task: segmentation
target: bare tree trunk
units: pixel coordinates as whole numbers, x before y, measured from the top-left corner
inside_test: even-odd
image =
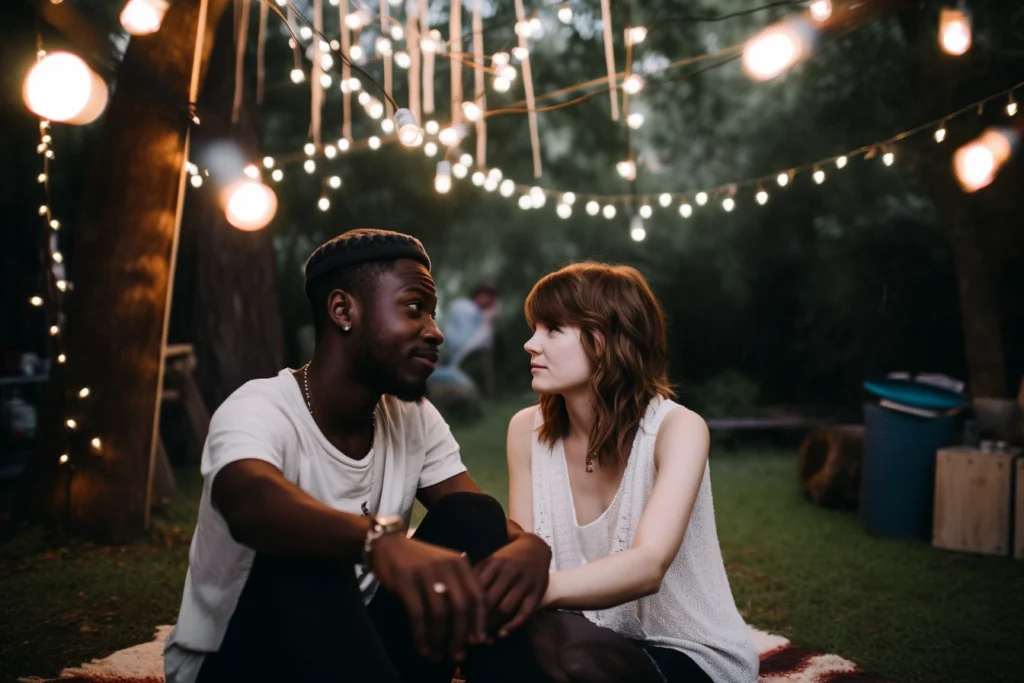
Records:
[[[40,446],[25,491],[25,501],[36,519],[54,521],[66,518],[69,532],[107,543],[123,543],[142,535],[146,521],[151,449],[179,189],[188,121],[186,114],[200,0],[179,0],[170,7],[160,31],[150,37],[133,39],[123,62],[98,142],[75,235],[74,291],[69,308],[67,362],[55,376],[53,395],[44,417]],[[202,58],[204,72],[214,45],[213,29],[229,4],[228,0],[209,0],[206,37]],[[57,457],[66,450],[70,457],[69,465],[60,466]],[[89,446],[92,439],[100,438],[101,450],[96,454]],[[78,421],[76,431],[64,427],[68,417]],[[81,387],[90,387],[88,399],[78,398]]]
[[[271,376],[284,364],[284,340],[275,261],[270,229],[246,233],[229,226],[217,199],[215,187],[208,184],[198,190],[191,190],[186,201],[182,229],[182,249],[176,279],[171,334],[178,340],[194,344],[198,364],[196,374],[205,401],[211,412],[240,385],[253,378]],[[226,13],[218,28],[216,47],[210,61],[210,72],[200,101],[204,124],[194,137],[192,158],[202,161],[207,155],[209,143],[236,143],[245,158],[257,162],[261,158],[258,120],[255,116],[255,79],[245,84],[245,99],[237,124],[231,122],[235,78],[234,19]]]

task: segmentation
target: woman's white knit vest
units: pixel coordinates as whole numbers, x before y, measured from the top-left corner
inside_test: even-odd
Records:
[[[683,543],[665,575],[659,593],[607,609],[582,612],[589,620],[631,639],[682,651],[694,660],[716,683],[756,683],[759,663],[746,626],[735,605],[720,552],[714,516],[709,468],[707,464]],[[577,524],[562,440],[550,448],[540,443],[535,428],[532,448],[533,529],[553,550],[551,571],[569,569],[630,548],[655,481],[654,448],[659,427],[666,414],[679,404],[656,397],[650,404],[637,432],[619,489],[608,509],[597,519],[582,527]],[[535,427],[539,428],[542,418],[538,410]]]

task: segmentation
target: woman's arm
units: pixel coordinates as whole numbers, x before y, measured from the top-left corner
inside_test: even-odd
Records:
[[[509,476],[509,518],[516,523],[526,532],[533,532],[532,509],[532,437],[537,406],[531,406],[520,411],[512,418],[509,425],[506,445]]]
[[[656,477],[652,493],[641,519],[632,548],[576,568],[552,573],[542,606],[569,609],[605,609],[658,592],[665,574],[682,544],[706,466],[710,439],[707,427],[700,416],[684,408],[675,408],[665,418],[660,427],[655,446]]]

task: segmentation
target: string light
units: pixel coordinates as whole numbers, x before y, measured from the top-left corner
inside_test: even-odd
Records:
[[[128,33],[135,36],[149,35],[158,31],[168,7],[166,0],[129,0],[120,15],[120,22]]]
[[[337,189],[341,187],[342,181],[340,177],[335,175],[329,177],[328,182],[329,186],[333,189]]]
[[[451,173],[451,163],[445,159],[437,163],[434,185],[437,192],[441,194],[445,194],[449,192],[452,186]]]
[[[381,120],[381,129],[385,134],[390,135],[394,130],[394,123],[391,119],[385,118]]]
[[[452,165],[452,174],[458,179],[464,179],[468,174],[468,170],[466,166],[461,163],[456,163]]]
[[[506,197],[510,197],[514,193],[515,189],[515,184],[511,179],[502,180],[499,186],[499,192],[502,196]]]
[[[546,196],[541,187],[532,187],[529,193],[529,197],[532,207],[536,209],[542,208],[546,203]]]
[[[56,325],[52,325],[49,329],[49,334],[52,336],[56,336],[59,332],[59,327]]]
[[[509,79],[500,76],[496,76],[492,81],[492,86],[496,92],[506,92],[510,89],[511,83]]]
[[[334,159],[337,154],[337,148],[333,145],[327,144],[329,145],[325,145],[323,150],[324,154],[327,159]]]
[[[722,207],[724,211],[728,212],[732,212],[735,207],[735,202],[733,198],[729,197],[722,200]]]
[[[939,31],[939,43],[945,53],[955,56],[960,56],[964,54],[970,49],[972,42],[972,32],[969,18],[963,10],[946,7],[940,10]]]
[[[1018,110],[1018,105],[1014,99],[1013,95],[1014,94],[1010,93],[1008,102],[1006,106],[1006,111],[1007,115],[1012,117],[1016,115]]]
[[[638,129],[644,124],[645,118],[643,114],[638,112],[635,112],[628,115],[627,120],[627,124],[630,128],[634,129]]]
[[[671,205],[672,201],[672,195],[668,193],[662,193],[659,197],[659,203],[663,208],[667,208]]]
[[[559,203],[556,208],[556,213],[559,217],[563,219],[567,219],[571,217],[572,213],[572,208],[569,204],[563,203]]]
[[[404,69],[408,69],[411,65],[411,57],[407,52],[400,50],[395,53],[394,58],[395,64],[400,68]]]
[[[473,156],[467,153],[464,153],[460,156],[459,161],[460,163],[468,168],[473,165]]]
[[[809,12],[812,18],[818,22],[823,22],[828,20],[832,14],[832,4],[831,0],[811,0],[809,7]]]
[[[323,88],[328,88],[333,84],[333,80],[330,74],[323,73],[320,77],[320,81]]]
[[[59,364],[64,364],[66,361],[66,354],[62,353],[57,356],[57,360]]]
[[[280,182],[284,176],[282,169],[275,169],[271,175],[272,179],[276,182]]]
[[[563,203],[569,206],[574,206],[576,199],[576,195],[572,192],[565,192],[562,196],[562,203]]]
[[[476,171],[471,175],[471,180],[474,185],[479,187],[483,186],[486,180],[486,175],[480,171]]]
[[[93,451],[99,453],[102,449],[102,443],[99,437],[95,437],[90,440],[90,446]]]
[[[529,57],[529,52],[528,48],[524,47],[516,47],[512,49],[512,56],[517,60],[521,62],[525,61]]]
[[[463,113],[468,121],[474,122],[479,121],[483,113],[479,105],[471,101],[464,101],[461,106]]]
[[[330,206],[330,200],[325,196],[321,196],[318,201],[318,207],[320,211],[325,212],[329,210]]]
[[[263,158],[263,164],[265,168],[270,169],[274,167],[275,162],[273,157],[267,156]]]
[[[405,35],[404,29],[398,24],[394,24],[390,27],[389,32],[393,40],[400,41],[404,39]]]
[[[625,34],[627,45],[637,45],[641,43],[646,39],[648,31],[645,27],[642,26],[628,27]]]
[[[763,206],[768,202],[769,196],[767,192],[762,189],[758,191],[755,198],[758,204]]]
[[[316,168],[316,162],[312,159],[308,159],[304,162],[303,167],[307,174],[311,174],[315,172]]]
[[[572,10],[568,2],[564,2],[558,10],[557,15],[560,22],[567,25],[572,22],[573,14]]]
[[[643,78],[637,74],[630,74],[623,82],[622,87],[625,92],[631,95],[634,95],[640,92],[643,88],[645,84]]]
[[[634,215],[631,219],[630,236],[633,241],[640,242],[644,240],[646,236],[646,231],[643,220],[639,215]]]
[[[267,186],[257,180],[243,179],[228,186],[224,192],[225,215],[229,224],[243,231],[254,231],[264,228],[273,218],[277,209],[277,198],[275,193]],[[307,164],[314,162],[307,160]]]
[[[30,304],[35,307],[41,307],[44,303],[43,299],[39,296],[32,296],[30,299]]]
[[[650,219],[653,214],[653,208],[649,205],[645,204],[640,207],[639,211],[639,215],[644,219]]]
[[[448,127],[441,130],[438,136],[440,142],[447,147],[451,147],[455,145],[460,141],[461,137],[459,130],[454,126]]]
[[[376,136],[371,136],[368,140],[368,145],[371,150],[375,150],[379,149],[381,145],[381,141],[380,137]]]
[[[87,387],[83,387],[83,388],[79,390],[78,394],[80,398],[87,398],[90,394],[90,389]]]
[[[33,113],[44,119],[72,124],[87,124],[99,117],[106,105],[108,98],[108,90],[105,82],[76,55],[65,52],[57,52],[44,55],[32,68],[25,79],[23,93],[26,104]],[[52,159],[52,152],[45,148],[39,152]]]
[[[247,177],[258,180],[260,177],[260,173],[258,168],[254,164],[249,164],[243,168],[243,172]]]
[[[342,153],[347,152],[350,148],[350,144],[351,144],[349,140],[345,138],[338,139],[337,146],[338,150]]]
[[[368,11],[361,9],[348,14],[345,18],[345,25],[352,30],[357,30],[370,23],[370,19]]]
[[[59,458],[59,463],[61,464],[65,464],[69,461],[69,457],[67,453],[63,453]]]
[[[375,50],[378,55],[385,56],[391,56],[393,53],[393,47],[390,39],[383,37],[378,37],[375,41]]]
[[[363,49],[359,44],[356,44],[351,46],[349,53],[350,59],[355,62],[360,62],[364,59],[365,55]]]
[[[430,157],[434,157],[438,152],[438,148],[435,142],[429,141],[424,146],[424,152],[426,156]]]
[[[680,215],[684,218],[689,218],[693,215],[693,210],[692,206],[688,203],[684,202],[679,207],[679,211]]]
[[[596,216],[600,211],[600,205],[598,202],[591,200],[586,204],[585,209],[587,214],[591,216]]]
[[[824,181],[826,176],[824,171],[820,169],[814,170],[813,177],[815,183],[821,185]]]
[[[839,170],[845,168],[848,163],[848,158],[844,155],[836,158],[836,165]]]
[[[944,123],[937,128],[934,134],[934,140],[938,143],[942,143],[946,138],[947,133]]]
[[[293,83],[298,84],[302,83],[305,79],[305,74],[302,68],[293,68],[290,73],[290,77]]]
[[[810,40],[814,35],[813,28],[798,17],[765,28],[746,42],[742,55],[742,64],[749,76],[756,80],[765,81],[775,78],[783,73],[806,55],[810,47]]]
[[[611,204],[608,204],[603,207],[602,213],[605,218],[611,220],[616,216],[617,211],[615,206]]]
[[[331,69],[334,64],[333,58],[329,52],[323,52],[320,57],[320,64],[322,69],[327,70]]]
[[[965,192],[975,192],[991,184],[1019,142],[1019,135],[1009,129],[989,128],[981,136],[959,148],[955,153],[953,161],[954,173],[959,183]]]
[[[703,206],[707,203],[708,199],[708,193],[701,191],[696,194],[695,198],[696,202],[699,206]]]
[[[65,421],[66,428],[73,430],[77,429],[78,425],[76,420],[70,418]]]
[[[887,166],[891,166],[894,162],[895,156],[894,158],[894,153],[890,152],[885,152],[882,157],[883,164]]]
[[[518,200],[518,204],[520,209],[527,210],[533,208],[531,200],[528,195],[521,195]]]
[[[786,187],[789,182],[789,173],[780,173],[777,177],[777,182],[780,187]]]
[[[625,179],[631,181],[636,178],[636,165],[634,161],[630,160],[625,160],[617,163],[616,168],[619,175]]]

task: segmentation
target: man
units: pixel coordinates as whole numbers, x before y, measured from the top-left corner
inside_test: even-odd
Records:
[[[451,355],[450,366],[457,368],[463,360],[473,352],[491,347],[493,343],[493,323],[500,310],[496,287],[488,284],[479,284],[472,292],[470,298],[461,298],[453,300],[449,308],[445,333],[448,341],[447,349]]]
[[[513,677],[514,650],[526,641],[519,628],[536,608],[546,588],[551,549],[506,520],[498,502],[482,494],[461,463],[457,444],[437,410],[422,398],[443,338],[434,321],[436,298],[427,254],[417,239],[390,231],[356,229],[319,246],[306,263],[306,294],[312,305],[317,339],[313,359],[297,371],[284,369],[275,378],[250,381],[229,397],[213,416],[202,459],[204,487],[178,624],[164,648],[167,683],[222,681],[449,681],[457,662],[472,676]],[[429,511],[413,538],[405,533],[414,499],[419,499]]]

